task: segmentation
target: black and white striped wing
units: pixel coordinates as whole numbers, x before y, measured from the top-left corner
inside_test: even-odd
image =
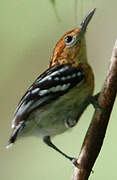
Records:
[[[81,82],[84,78],[84,74],[82,69],[80,68],[76,68],[69,64],[67,65],[61,65],[54,67],[46,71],[41,75],[36,80],[28,90],[21,100],[19,104],[15,114],[15,118],[13,124],[13,128],[21,121],[23,120],[34,110],[49,103],[58,98],[66,93],[72,88]]]
[[[59,65],[50,69],[46,70],[42,75],[40,75],[28,90],[23,97],[20,102],[16,110],[15,116],[12,124],[13,132],[9,142],[10,144],[14,142],[16,138],[19,131],[25,126],[25,122],[30,113],[36,109],[41,107],[52,102],[53,101],[57,100],[58,98],[66,93],[71,89],[81,82],[84,78],[84,74],[82,69],[81,67],[77,68],[71,66],[73,65],[68,64],[66,65]]]

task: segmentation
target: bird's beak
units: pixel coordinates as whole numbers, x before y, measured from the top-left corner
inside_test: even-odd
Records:
[[[80,25],[81,32],[85,32],[87,27],[89,23],[92,18],[92,16],[93,16],[96,9],[95,7],[94,10],[93,8],[82,22]]]

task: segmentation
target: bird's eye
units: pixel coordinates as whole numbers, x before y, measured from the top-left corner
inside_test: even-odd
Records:
[[[64,40],[65,40],[65,44],[69,46],[69,45],[73,45],[76,41],[76,36],[72,36],[68,35],[70,36],[66,36]]]
[[[70,43],[72,41],[73,37],[74,36],[67,36],[66,38],[65,36],[65,41],[66,43]]]

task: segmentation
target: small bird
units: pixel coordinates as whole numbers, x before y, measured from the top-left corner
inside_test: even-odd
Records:
[[[17,139],[21,137],[32,136],[41,136],[43,140],[46,144],[54,149],[71,161],[74,162],[75,158],[71,157],[64,153],[52,143],[51,138],[66,131],[70,129],[76,125],[81,115],[89,104],[93,102],[90,100],[93,94],[94,86],[94,75],[92,69],[88,63],[87,58],[85,39],[85,33],[88,25],[96,9],[92,9],[79,26],[72,30],[66,33],[57,43],[53,51],[53,52],[49,67],[45,72],[40,75],[29,88],[20,101],[18,106],[15,112],[14,118],[12,124],[12,134],[9,141],[7,148],[11,146]]]

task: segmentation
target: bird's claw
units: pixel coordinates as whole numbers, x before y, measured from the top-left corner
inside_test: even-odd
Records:
[[[70,158],[69,160],[71,161],[73,166],[77,167],[77,159],[75,158]]]
[[[98,104],[98,98],[100,94],[100,93],[95,94],[97,95],[91,96],[89,99],[90,104],[91,103],[96,110],[102,110],[104,108],[102,107]]]

